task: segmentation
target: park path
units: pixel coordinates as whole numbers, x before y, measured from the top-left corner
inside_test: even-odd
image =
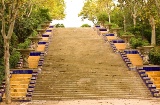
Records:
[[[105,43],[102,37],[98,36],[96,32],[91,28],[55,28],[54,31],[54,35],[50,44],[49,47],[48,53],[45,59],[42,72],[39,74],[36,85],[33,95],[33,100],[54,100],[77,99],[95,99],[118,98],[148,98],[152,96],[139,76],[136,71],[129,71],[125,64],[122,60],[119,54],[113,53],[109,43]]]

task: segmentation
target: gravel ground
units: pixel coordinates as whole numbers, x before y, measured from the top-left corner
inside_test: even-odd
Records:
[[[44,101],[46,100],[40,101],[39,100],[37,101],[35,100],[31,102],[18,103],[12,102],[12,104],[10,105],[160,105],[160,99],[108,99],[104,100],[75,100],[59,101]],[[1,103],[0,105],[5,105],[7,104]]]

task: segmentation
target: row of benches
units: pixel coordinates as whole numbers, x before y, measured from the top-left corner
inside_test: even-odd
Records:
[[[160,97],[160,66],[151,65],[153,66],[151,66],[147,65],[146,68],[143,64],[143,55],[136,49],[126,49],[127,47],[127,43],[125,43],[125,41],[119,38],[112,33],[108,33],[106,29],[102,28],[101,29],[98,25],[96,28],[95,26],[95,30],[97,30],[99,35],[103,35],[105,41],[109,42],[114,52],[118,52],[121,56],[124,61],[129,69],[132,70],[137,70],[142,79],[151,92],[154,97]]]
[[[49,43],[53,33],[53,26],[50,26],[42,36],[42,40],[39,41],[38,44],[37,50],[30,53],[28,60],[29,64],[29,68],[27,69],[23,69],[22,67],[23,61],[21,58],[17,65],[18,68],[14,69],[11,69],[10,82],[11,90],[10,88],[11,94],[12,101],[13,100],[23,100],[28,101],[32,99],[32,94],[34,90],[35,85],[38,73],[41,71],[44,60],[44,57],[47,53]],[[5,93],[4,95],[5,89],[5,80],[2,84],[0,92],[3,99],[5,99]]]
[[[152,66],[146,66],[138,68],[137,70],[140,76],[150,91],[154,97],[160,97],[160,66],[154,66],[156,65]]]

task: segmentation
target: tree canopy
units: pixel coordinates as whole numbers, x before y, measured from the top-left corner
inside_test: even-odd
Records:
[[[28,46],[31,42],[27,39],[30,35],[37,34],[35,30],[45,21],[50,21],[53,19],[63,19],[65,16],[64,10],[65,8],[64,0],[0,0],[0,31],[1,29],[0,38],[0,48],[4,50],[0,50],[0,83],[3,79],[4,81],[4,76],[5,74],[5,87],[6,104],[10,104],[11,102],[10,89],[10,82],[9,78],[10,74],[10,68],[15,67],[19,59],[20,55],[15,49],[17,49],[19,45],[20,46]]]

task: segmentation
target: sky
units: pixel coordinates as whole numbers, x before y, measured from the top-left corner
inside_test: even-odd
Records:
[[[84,4],[84,1],[86,0],[65,0],[66,6],[66,11],[65,9],[66,16],[64,20],[57,20],[53,21],[53,24],[58,24],[56,23],[64,24],[66,28],[67,27],[79,27],[83,24],[87,24],[86,23],[92,26],[93,26],[93,23],[90,21],[86,19],[87,20],[82,21],[80,17],[78,17],[78,15],[80,12]]]

